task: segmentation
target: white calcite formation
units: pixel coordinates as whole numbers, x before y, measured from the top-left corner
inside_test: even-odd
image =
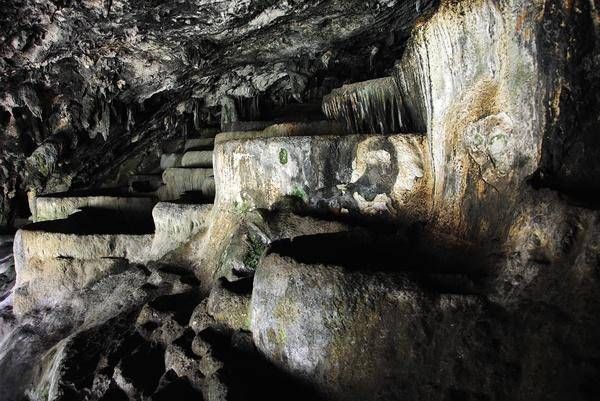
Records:
[[[271,208],[286,197],[296,198],[311,208],[369,216],[385,216],[391,219],[407,218],[426,219],[431,207],[432,174],[426,137],[420,134],[378,135],[328,135],[315,130],[315,135],[310,135],[310,129],[306,129],[302,136],[285,132],[278,136],[269,132],[243,133],[237,137],[233,134],[218,136],[215,151],[215,163],[217,186],[216,203],[249,208]]]
[[[386,134],[411,131],[411,124],[407,117],[401,114],[404,110],[400,93],[393,77],[387,77],[374,80],[345,85],[333,91],[323,99],[323,111],[328,118],[344,122],[349,131],[356,133],[377,133]]]

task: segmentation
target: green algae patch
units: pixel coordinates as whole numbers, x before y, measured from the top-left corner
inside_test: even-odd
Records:
[[[279,152],[279,160],[282,165],[286,165],[288,162],[288,153],[286,149],[282,148],[281,148]]]
[[[291,193],[290,194],[291,197],[302,201],[303,202],[307,202],[308,200],[308,195],[307,193],[302,187],[298,186],[294,186]]]

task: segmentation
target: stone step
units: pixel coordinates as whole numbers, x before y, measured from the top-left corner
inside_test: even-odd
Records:
[[[155,226],[155,236],[152,245],[152,254],[159,256],[163,255],[181,245],[194,235],[206,228],[212,207],[212,204],[186,204],[170,202],[159,202],[154,208],[152,213]]]
[[[163,185],[162,178],[162,173],[157,174],[140,174],[131,176],[128,180],[129,184],[129,188],[130,192],[135,193],[149,193],[155,191]]]
[[[362,272],[349,272],[340,267],[323,264],[310,265],[273,253],[265,257],[254,277],[250,305],[247,311],[243,302],[233,303],[235,293],[228,296],[229,302],[221,301],[222,308],[231,304],[232,310],[219,311],[223,316],[242,316],[239,320],[246,324],[260,353],[282,370],[304,377],[321,393],[330,395],[332,399],[348,399],[348,387],[354,383],[369,383],[362,386],[353,387],[353,400],[376,399],[371,394],[378,389],[385,389],[386,394],[401,394],[413,381],[404,373],[421,371],[429,366],[446,366],[450,369],[461,369],[464,361],[480,354],[471,345],[487,341],[489,334],[484,332],[474,323],[486,317],[486,301],[478,296],[459,294],[433,294],[405,274],[373,274]],[[347,361],[361,361],[359,369]],[[396,399],[382,396],[377,399]]]
[[[44,195],[31,199],[30,204],[33,222],[63,219],[76,212],[86,209],[96,209],[112,211],[131,216],[140,215],[150,216],[152,209],[156,202],[152,197],[129,195],[84,195],[80,196],[76,194],[62,193],[54,194]]]
[[[158,198],[163,201],[179,199],[185,192],[201,192],[204,197],[209,198],[214,197],[214,176],[212,168],[168,168],[163,173],[163,181],[165,185],[157,191]]]
[[[213,150],[195,150],[193,151],[189,151],[184,154],[181,160],[181,167],[212,167],[213,163]]]
[[[88,286],[101,279],[120,272],[133,264],[144,264],[150,261],[152,240],[154,236],[154,226],[151,219],[135,219],[122,213],[99,210],[88,210],[74,214],[65,219],[39,222],[30,224],[17,231],[14,243],[15,256],[14,260],[17,273],[14,295],[14,306],[16,315],[21,315],[35,308],[53,306],[55,300],[58,305],[61,299]]]
[[[209,150],[213,149],[214,145],[214,138],[195,138],[186,140],[184,149],[185,151],[194,150]]]
[[[165,170],[168,168],[181,167],[181,160],[183,155],[180,153],[165,153],[161,155],[160,166],[161,170]]]

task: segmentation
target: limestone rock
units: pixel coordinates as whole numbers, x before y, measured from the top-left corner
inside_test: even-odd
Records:
[[[99,209],[117,212],[128,218],[134,219],[140,216],[149,215],[155,203],[153,199],[148,197],[114,196],[68,196],[58,194],[54,196],[47,195],[35,198],[32,202],[33,221],[57,220],[66,218],[74,213],[78,212],[85,209]]]
[[[0,302],[4,301],[5,298],[9,296],[11,290],[14,285],[15,279],[15,273],[13,253],[13,237],[9,236],[0,236]],[[0,322],[0,339],[2,336],[1,332],[3,325]]]
[[[155,235],[152,244],[152,253],[156,257],[163,255],[185,243],[190,238],[206,228],[208,224],[208,220],[212,209],[211,205],[180,204],[176,203],[160,202],[154,208],[152,212],[155,226]]]
[[[216,322],[232,330],[241,330],[249,328],[249,313],[250,293],[243,293],[245,282],[228,283],[225,279],[219,279],[213,288],[208,299],[207,308],[207,312],[214,318]]]
[[[483,313],[484,303],[477,297],[451,294],[427,294],[405,275],[380,275],[369,273],[348,273],[338,267],[319,265],[302,265],[290,259],[273,254],[266,258],[257,271],[255,278],[251,304],[251,328],[256,346],[276,365],[316,385],[322,393],[333,399],[393,399],[401,394],[419,397],[429,391],[409,378],[418,373],[440,365],[445,373],[432,378],[436,394],[463,388],[477,392],[477,386],[484,386],[486,381],[479,378],[465,385],[452,376],[454,367],[458,368],[461,362],[455,359],[456,354],[469,353],[474,323]]]
[[[175,399],[180,400],[188,400],[201,399],[202,394],[192,387],[187,379],[178,377],[176,375],[173,371],[169,371],[165,376],[174,376],[167,378],[163,378],[157,390],[153,395],[151,399],[153,401],[170,401]]]
[[[143,233],[148,230],[141,222],[139,226],[129,226],[121,227],[112,220],[113,226],[107,228],[107,221],[95,220],[96,216],[104,219],[105,215],[87,214],[78,214],[67,219],[48,222],[42,222],[30,225],[18,231],[15,237],[15,266],[19,276],[19,286],[40,271],[46,261],[53,260],[54,267],[71,265],[71,271],[89,269],[83,267],[89,261],[104,259],[108,262],[112,259],[125,259],[132,263],[143,263],[149,260],[152,235]],[[78,262],[80,267],[75,267]],[[79,273],[76,277],[82,277]]]
[[[209,150],[213,148],[214,144],[214,138],[193,138],[195,139],[190,139],[186,141],[185,146],[185,151],[205,150]]]
[[[203,299],[194,310],[190,318],[189,323],[189,327],[197,334],[212,326],[216,323],[213,317],[208,313],[207,309],[207,305],[208,299]],[[199,355],[195,350],[194,352]]]
[[[158,190],[158,197],[163,201],[179,199],[181,195],[190,191],[201,192],[203,196],[209,198],[212,194],[203,192],[203,185],[206,180],[213,177],[213,170],[209,168],[168,168],[163,173],[163,182],[166,184]]]
[[[201,389],[203,384],[206,370],[203,367],[203,358],[200,358],[193,354],[191,350],[191,345],[192,337],[190,333],[187,333],[166,348],[165,355],[165,364],[168,370],[172,370],[180,377],[186,377],[193,386],[198,389]]]
[[[161,156],[160,165],[161,169],[165,170],[169,168],[174,168],[181,167],[181,163],[182,155],[177,153],[172,153],[168,154],[162,154]]]
[[[376,133],[389,134],[404,132],[410,132],[411,126],[407,116],[403,115],[402,98],[395,81],[392,76],[383,78],[346,85],[339,89],[335,89],[323,99],[323,109],[328,118],[344,122],[349,131],[355,133],[372,134]]]
[[[213,151],[203,151],[199,150],[197,151],[189,151],[184,154],[181,161],[181,167],[212,167],[213,161]]]
[[[392,219],[406,219],[421,220],[428,219],[431,208],[432,173],[426,137],[420,135],[362,136],[270,136],[266,133],[241,137],[219,137],[215,150],[215,167],[219,173],[216,178],[217,192],[215,202],[249,208],[269,208],[286,197],[294,197],[303,202],[311,209],[366,217],[381,216]]]
[[[543,175],[555,174],[546,165],[546,155],[554,152],[559,160],[562,147],[551,148],[552,135],[545,137],[546,127],[555,127],[559,122],[551,119],[552,102],[560,96],[559,81],[550,79],[558,69],[547,67],[546,55],[555,51],[562,30],[588,30],[591,16],[588,12],[577,13],[556,3],[548,8],[541,4],[515,0],[503,5],[490,1],[442,2],[438,11],[429,19],[415,28],[395,72],[396,83],[403,98],[403,113],[408,115],[418,129],[427,132],[433,174],[434,220],[436,225],[460,237],[485,240],[502,236],[510,222],[521,192],[525,189],[527,180],[541,168]],[[568,62],[568,52],[557,51],[551,58],[558,66]],[[588,72],[579,71],[576,85],[586,82],[588,87],[594,80]],[[573,133],[573,141],[587,144],[586,133]],[[584,175],[596,169],[589,163],[579,171]],[[562,17],[582,20],[568,25]],[[579,115],[579,121],[588,121],[587,115]],[[554,13],[562,15],[557,25]],[[588,8],[582,4],[580,11]]]
[[[20,267],[13,300],[15,313],[21,315],[37,308],[52,307],[64,303],[76,293],[95,284],[102,279],[110,275],[121,273],[130,267],[127,261],[123,259],[100,258],[93,260],[66,258],[56,258],[52,259],[40,259],[30,260],[25,265]]]
[[[116,383],[127,395],[131,399],[138,399],[145,398],[154,393],[164,370],[165,363],[163,357],[163,351],[157,347],[144,346],[135,350],[120,361],[114,370],[113,378]]]

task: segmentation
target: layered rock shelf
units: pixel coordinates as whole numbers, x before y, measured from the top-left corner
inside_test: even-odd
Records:
[[[215,151],[215,169],[220,172],[217,176],[217,190],[216,202],[222,204],[233,204],[243,208],[272,208],[286,197],[296,198],[310,209],[331,213],[370,216],[384,216],[390,220],[403,218],[426,219],[431,208],[432,175],[426,137],[420,134],[380,135],[370,135],[328,134],[320,129],[321,125],[317,124],[312,136],[310,127],[305,125],[302,130],[275,133],[271,130],[237,135],[225,134],[222,138],[218,135]]]

